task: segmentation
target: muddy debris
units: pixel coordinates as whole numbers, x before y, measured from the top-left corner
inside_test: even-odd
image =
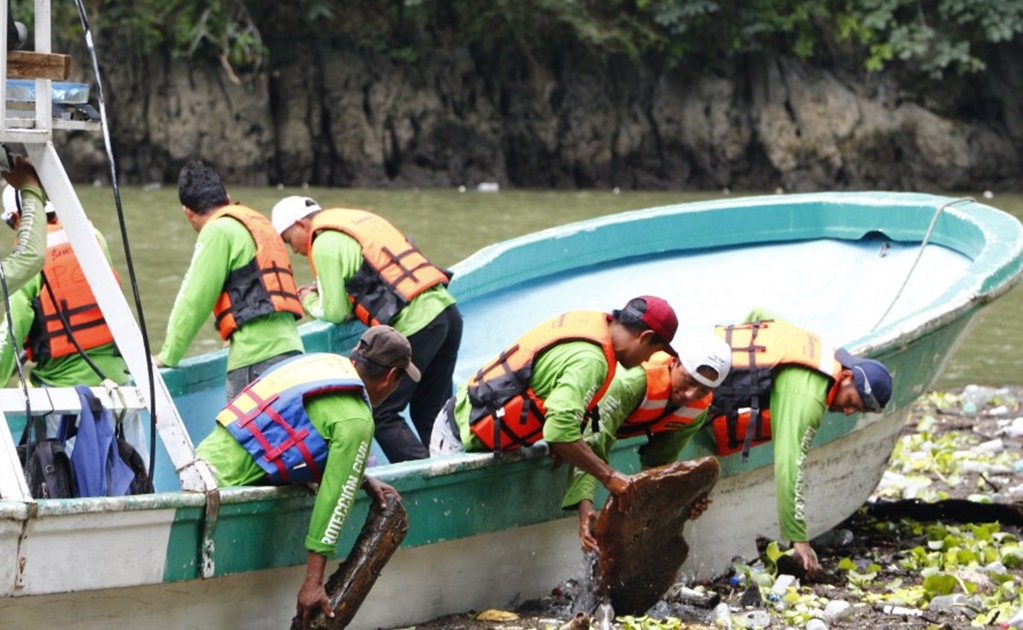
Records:
[[[704,583],[676,583],[642,616],[617,616],[601,625],[574,607],[580,602],[593,605],[588,586],[575,577],[553,587],[550,595],[515,606],[516,620],[499,622],[479,620],[472,611],[415,625],[418,630],[551,629],[586,627],[631,630],[675,630],[709,628],[804,628],[815,630],[842,628],[930,628],[954,630],[976,627],[1023,628],[1023,504],[1023,387],[993,388],[970,386],[956,391],[929,393],[921,398],[901,436],[885,474],[869,503],[839,526],[813,541],[823,570],[816,579],[807,579],[783,542],[760,540],[758,558],[737,559],[729,573]]]

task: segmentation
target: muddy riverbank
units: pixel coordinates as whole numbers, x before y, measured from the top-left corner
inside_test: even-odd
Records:
[[[613,622],[594,620],[593,627],[639,630],[698,628],[884,628],[916,628],[1023,627],[1023,526],[1023,444],[1023,387],[996,389],[971,386],[951,392],[933,392],[920,399],[898,443],[886,474],[867,507],[815,542],[823,570],[817,581],[800,580],[776,568],[788,566],[784,545],[763,541],[761,558],[737,561],[732,572],[708,583],[675,585],[643,618],[618,617]],[[560,628],[570,622],[584,596],[575,582],[553,585],[550,597],[524,602],[509,611],[470,611],[416,625],[421,630]],[[909,500],[951,507],[940,521],[887,516],[893,502],[910,511],[917,509]],[[987,523],[976,503],[1001,511],[1002,523]]]

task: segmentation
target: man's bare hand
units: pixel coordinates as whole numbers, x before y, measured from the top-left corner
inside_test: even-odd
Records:
[[[386,508],[387,504],[387,496],[393,496],[399,501],[401,501],[401,497],[397,490],[391,485],[368,476],[364,476],[363,488],[368,496],[377,501],[381,508]]]
[[[690,520],[697,520],[709,507],[713,501],[709,496],[708,496],[701,499],[694,504],[690,513]]]
[[[592,530],[594,524],[597,517],[597,513],[594,509],[592,501],[588,500],[584,500],[579,503],[578,509],[579,515],[579,534],[581,547],[584,552],[594,552],[598,551],[597,541]]]
[[[334,618],[334,612],[330,605],[325,589],[322,583],[305,580],[302,585],[298,594],[297,612],[302,621],[303,628],[309,628],[310,623],[316,607],[320,607],[324,615],[330,618]]]
[[[613,496],[614,494],[616,506],[619,512],[624,512],[628,510],[633,501],[635,493],[635,484],[631,476],[622,473],[612,469],[610,474],[602,483]]]
[[[0,173],[7,182],[19,190],[25,186],[31,186],[42,187],[32,161],[28,157],[15,154],[11,154],[14,162],[11,170]]]
[[[808,577],[814,577],[820,568],[818,559],[816,554],[809,542],[793,542],[792,545],[796,555],[802,563]]]

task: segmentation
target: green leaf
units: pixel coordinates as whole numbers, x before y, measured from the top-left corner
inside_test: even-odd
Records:
[[[953,593],[959,585],[958,579],[954,576],[947,574],[939,574],[926,577],[923,582],[923,588],[929,596],[946,595]]]

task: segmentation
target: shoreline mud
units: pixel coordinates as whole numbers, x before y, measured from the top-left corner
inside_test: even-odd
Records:
[[[868,504],[840,525],[814,541],[823,570],[813,581],[785,572],[793,563],[784,542],[760,540],[761,557],[749,563],[737,562],[732,571],[711,581],[693,584],[677,583],[642,617],[588,618],[590,627],[631,630],[679,630],[687,628],[807,628],[813,630],[869,627],[954,629],[976,627],[1023,628],[1023,408],[1023,386],[994,388],[971,385],[957,390],[928,392],[917,401],[883,478]],[[467,611],[414,625],[418,630],[553,629],[585,627],[577,606],[591,599],[576,579],[568,579],[543,598],[523,602],[510,610]],[[1003,522],[991,524],[992,513]],[[565,567],[568,576],[576,567]]]

